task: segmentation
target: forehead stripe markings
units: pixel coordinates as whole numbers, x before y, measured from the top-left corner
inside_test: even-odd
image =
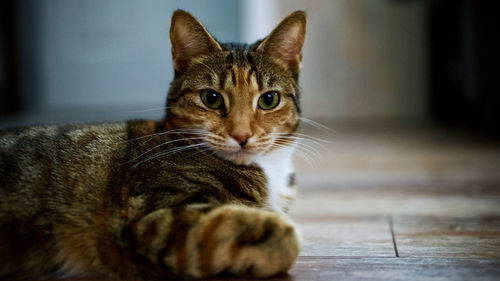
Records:
[[[222,70],[224,71],[221,71],[219,79],[219,88],[222,89],[226,89],[225,85],[226,83],[228,71],[226,70]]]
[[[237,80],[236,74],[234,68],[235,67],[231,68],[231,77],[233,85],[234,86],[238,85],[237,84],[236,78]]]
[[[242,88],[246,86],[247,86],[246,79],[246,69],[243,67],[238,67],[238,79],[237,77],[238,85],[241,89]]]
[[[252,74],[253,74],[253,70],[254,69],[250,68],[247,73],[246,83],[249,85],[251,84]]]
[[[234,57],[232,51],[231,54],[230,52],[226,58],[226,69],[228,69],[232,68],[232,66],[234,62]]]
[[[263,90],[263,75],[261,73],[257,72],[256,73],[256,79],[258,86],[258,88],[259,92]]]

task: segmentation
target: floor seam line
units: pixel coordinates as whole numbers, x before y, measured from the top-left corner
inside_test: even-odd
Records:
[[[393,222],[392,215],[390,215],[387,217],[389,226],[392,239],[393,246],[395,254],[396,257],[400,257],[397,245],[394,231],[394,227]]]

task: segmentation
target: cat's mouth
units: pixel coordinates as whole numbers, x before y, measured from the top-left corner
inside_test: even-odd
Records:
[[[261,146],[247,146],[243,147],[237,146],[225,146],[211,145],[213,150],[217,156],[224,159],[234,163],[238,165],[247,165],[252,163],[260,154],[264,152],[266,148]]]
[[[234,138],[225,138],[211,135],[206,138],[205,142],[217,156],[238,165],[249,165],[256,161],[258,157],[264,154],[268,151],[273,148],[273,139],[269,137],[257,137],[251,138],[243,144],[239,143]]]

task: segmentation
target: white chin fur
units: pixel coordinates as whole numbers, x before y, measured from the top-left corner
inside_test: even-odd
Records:
[[[248,165],[254,162],[258,154],[254,154],[242,151],[238,151],[240,152],[217,152],[217,155],[222,158],[232,162],[238,165]]]
[[[295,147],[293,144],[289,149],[277,149],[265,154],[256,157],[255,162],[264,172],[266,176],[269,194],[267,205],[268,208],[279,213],[284,213],[287,208],[287,201],[284,199],[287,195],[294,194],[295,190],[290,190],[288,183],[290,175],[294,173],[294,169],[292,161],[293,159],[293,151]]]

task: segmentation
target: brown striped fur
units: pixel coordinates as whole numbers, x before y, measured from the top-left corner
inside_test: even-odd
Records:
[[[66,276],[104,276],[117,278],[132,277],[152,278],[207,277],[223,273],[261,277],[269,276],[289,270],[299,252],[299,240],[297,230],[283,214],[290,198],[286,197],[283,206],[275,202],[274,182],[255,159],[273,153],[281,148],[271,145],[293,146],[292,141],[277,140],[271,133],[285,136],[297,130],[300,96],[297,81],[305,30],[305,16],[303,12],[295,12],[285,19],[270,36],[250,46],[220,43],[213,39],[198,21],[186,11],[176,11],[172,19],[171,36],[175,75],[168,96],[166,118],[159,121],[137,120],[124,123],[42,126],[0,131],[0,279]],[[224,108],[211,110],[201,102],[200,92],[207,89],[215,90],[224,97]],[[267,111],[258,109],[256,102],[260,95],[270,91],[279,92],[281,100],[277,108]],[[243,145],[234,141],[243,135],[248,138]],[[292,173],[285,180],[291,184]],[[201,138],[199,129],[206,133]]]

